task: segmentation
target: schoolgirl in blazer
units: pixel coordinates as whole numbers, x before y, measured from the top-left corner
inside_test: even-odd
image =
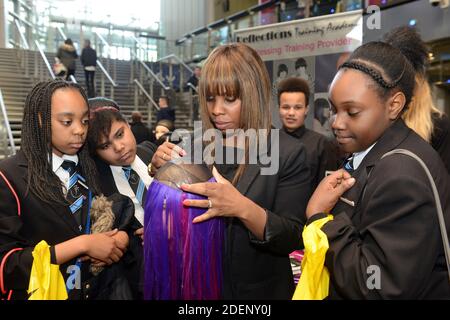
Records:
[[[39,241],[45,240],[50,247],[52,263],[60,265],[60,270],[64,278],[70,299],[88,299],[107,295],[106,291],[110,289],[99,277],[93,277],[89,270],[91,261],[95,264],[106,266],[119,261],[128,244],[128,236],[126,232],[115,230],[94,234],[89,233],[91,229],[89,209],[91,196],[99,194],[95,179],[96,175],[95,166],[84,146],[87,131],[89,115],[86,96],[82,88],[76,84],[58,80],[38,83],[28,95],[25,104],[22,131],[21,151],[0,163],[0,286],[2,295],[7,298],[26,299],[31,267],[33,262],[32,251]],[[64,175],[63,160],[71,160],[79,174],[83,177],[81,182],[71,184],[60,176]],[[69,190],[73,187],[77,187],[74,191],[82,200],[78,209],[70,209]],[[130,205],[127,199],[116,203],[120,210]]]
[[[330,273],[330,299],[450,299],[450,289],[435,201],[430,183],[424,170],[416,160],[408,156],[395,154],[383,157],[386,153],[395,149],[405,149],[417,155],[427,166],[437,187],[448,231],[450,224],[450,185],[447,172],[439,156],[428,143],[407,127],[400,116],[411,100],[414,87],[414,70],[399,50],[380,42],[372,42],[364,45],[357,49],[336,75],[330,88],[330,97],[333,118],[332,126],[340,147],[352,155],[345,167],[348,172],[340,170],[324,179],[315,191],[308,204],[307,211],[308,223],[323,217],[330,212],[335,218],[323,225],[322,230],[327,236],[329,243],[325,264]]]

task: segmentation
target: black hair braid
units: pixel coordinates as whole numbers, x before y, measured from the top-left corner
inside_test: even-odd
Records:
[[[414,74],[414,70],[411,64],[398,48],[396,48],[386,43],[376,41],[367,43],[361,46],[354,51],[349,58],[340,68],[351,68],[363,72],[372,79],[378,86],[377,90],[380,98],[383,99],[388,98],[394,89],[402,92],[405,96],[405,110],[411,100],[415,84]]]
[[[42,201],[50,204],[55,203],[66,205],[67,203],[62,191],[62,183],[53,171],[52,166],[51,116],[51,101],[53,93],[58,89],[63,88],[71,88],[80,92],[87,104],[87,97],[84,91],[79,85],[61,80],[52,80],[41,82],[36,84],[28,95],[25,102],[22,126],[22,133],[21,148],[28,162],[27,189],[26,194],[30,191],[36,195]],[[94,192],[98,193],[98,188],[96,180],[97,175],[94,162],[86,157],[87,151],[84,146],[79,153],[82,166],[82,170],[87,180],[87,184]]]
[[[98,171],[97,171],[95,163],[89,154],[89,150],[87,146],[87,142],[86,141],[78,155],[80,163],[82,164],[81,169],[81,175],[85,178],[90,189],[94,195],[102,194],[98,183],[99,179]]]
[[[345,62],[339,67],[342,68],[349,68],[358,70],[367,74],[381,86],[387,89],[391,89],[397,86],[398,81],[400,80],[402,75],[395,81],[389,83],[382,77],[380,73],[373,69],[362,64],[354,62]]]

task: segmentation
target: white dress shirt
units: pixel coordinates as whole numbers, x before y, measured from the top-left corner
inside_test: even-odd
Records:
[[[117,188],[120,194],[127,196],[133,201],[135,208],[135,216],[142,225],[144,224],[144,210],[135,195],[125,176],[122,166],[116,166],[110,165],[113,177]],[[137,173],[144,183],[147,190],[153,179],[148,175],[147,166],[140,158],[136,155],[135,159],[131,165],[131,168]]]
[[[376,142],[373,144],[368,148],[364,151],[358,152],[353,154],[353,169],[356,170],[362,162],[365,157],[375,145],[376,143]]]
[[[53,172],[57,175],[64,185],[63,191],[66,196],[67,192],[67,191],[69,187],[69,182],[70,176],[68,172],[63,168],[61,166],[65,159],[66,160],[71,161],[76,163],[74,164],[78,165],[79,160],[77,155],[65,155],[65,154],[61,157],[53,153],[52,156],[52,168]]]

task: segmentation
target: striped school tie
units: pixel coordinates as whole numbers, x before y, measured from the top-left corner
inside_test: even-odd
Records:
[[[70,209],[76,221],[79,226],[80,232],[83,229],[82,224],[82,209],[84,202],[84,196],[82,192],[82,186],[80,186],[79,181],[85,182],[83,177],[80,176],[77,169],[76,163],[72,161],[64,160],[61,167],[68,172],[70,177],[69,182],[66,198],[70,204]]]
[[[353,163],[353,157],[352,157],[348,159],[344,165],[344,169],[351,174],[352,174],[354,170]]]
[[[125,177],[128,182],[141,206],[144,207],[146,196],[147,189],[144,183],[135,170],[132,169],[131,166],[124,166],[123,169],[125,176]]]

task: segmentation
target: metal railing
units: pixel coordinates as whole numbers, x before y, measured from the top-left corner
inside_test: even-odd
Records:
[[[44,63],[45,67],[46,66],[49,73],[52,79],[55,79],[56,77],[48,60],[38,41],[36,39],[34,42]],[[35,61],[35,76],[37,79],[37,73],[38,73],[37,69],[38,65],[37,61]],[[37,60],[37,55],[36,58],[35,60]],[[41,74],[42,76],[42,73]]]
[[[110,88],[110,95],[111,99],[114,99],[114,88],[118,86],[114,79],[111,76],[103,65],[99,59],[97,59],[96,62],[102,72],[101,83],[101,96],[105,96],[105,76],[111,85]],[[110,46],[106,40],[104,38],[99,32],[95,31],[94,33],[100,40],[103,46],[104,47],[108,50],[108,54],[107,67],[109,70],[110,58]],[[114,60],[114,74],[116,74],[116,60]]]
[[[62,26],[57,26],[56,28],[58,32],[62,38],[64,40],[68,39],[67,38],[61,27]]]
[[[134,101],[134,105],[137,106],[139,105],[139,97],[138,90],[143,93],[150,103],[147,104],[148,118],[147,122],[150,126],[151,124],[153,110],[152,106],[157,110],[159,111],[160,109],[158,105],[151,96],[145,89],[143,85],[136,79],[134,79],[135,87]]]
[[[16,154],[16,150],[14,141],[11,129],[6,110],[6,108],[3,97],[2,91],[0,88],[0,109],[1,111],[0,118],[3,118],[7,136],[9,141],[10,149],[10,153],[7,153],[8,148],[8,144],[6,140],[5,142],[4,150],[5,154],[5,157],[10,155],[14,155]],[[0,134],[2,133],[1,131]]]
[[[97,64],[103,73],[107,78],[110,83],[111,83],[113,87],[117,87],[117,85],[116,83],[111,77],[100,61],[101,60],[97,60]]]
[[[152,87],[153,86],[153,82],[155,81],[160,84],[160,85],[165,91],[170,90],[170,87],[165,85],[161,80],[148,66],[143,60],[139,58],[139,57],[136,53],[132,51],[131,54],[132,58],[138,62],[146,71],[150,76],[151,86]],[[142,45],[139,41],[135,36],[132,36],[132,37],[139,48],[144,49]],[[134,75],[134,64],[132,64],[132,78]]]
[[[160,79],[142,60],[138,59],[137,60],[140,64],[150,75],[153,79],[154,80],[159,83],[164,90],[170,90],[170,87],[165,85]]]
[[[14,18],[14,24],[20,36],[21,42],[18,43],[14,43],[14,46],[17,50],[17,57],[19,61],[21,68],[25,70],[25,76],[27,76],[27,78],[29,74],[27,66],[28,60],[28,55],[25,51],[25,50],[29,50],[29,44],[22,29],[21,21],[18,19]]]
[[[77,82],[76,78],[72,75],[69,76],[69,77],[73,83],[77,83]]]
[[[183,66],[192,74],[194,72],[181,58],[174,54],[170,54],[170,55],[163,57],[157,60],[156,62],[158,62],[166,60],[175,59],[177,61]]]
[[[7,12],[15,19],[16,19],[30,27],[34,27],[33,24],[24,19],[15,13],[11,11]]]
[[[141,83],[136,79],[134,79],[134,82],[141,91],[147,98],[155,108],[156,109],[159,111],[160,109],[158,105],[151,96],[145,89]],[[138,105],[138,101],[135,101],[135,105]]]
[[[31,49],[26,37],[22,29],[22,22],[29,27],[33,27],[33,24],[21,18],[13,12],[9,12],[14,19],[14,23],[15,25],[21,40],[20,43],[15,43],[17,50],[17,55],[21,66],[25,71],[25,75],[28,76],[29,72],[28,64],[29,54],[25,51]],[[51,79],[55,79],[56,77],[53,71],[52,67],[40,45],[38,41],[34,40],[34,45],[38,51],[34,53],[34,78],[37,79],[39,78],[41,81],[48,78],[48,75],[50,75]],[[76,82],[75,78],[71,76],[72,81]],[[41,59],[37,58],[40,54]],[[48,73],[49,74],[44,70],[47,69]]]
[[[15,25],[18,31],[23,44],[25,49],[29,50],[29,45],[23,32],[21,29],[20,21],[18,19],[14,19]]]
[[[197,94],[198,94],[198,90],[192,83],[188,82],[187,85],[192,91],[193,95],[194,93]]]

